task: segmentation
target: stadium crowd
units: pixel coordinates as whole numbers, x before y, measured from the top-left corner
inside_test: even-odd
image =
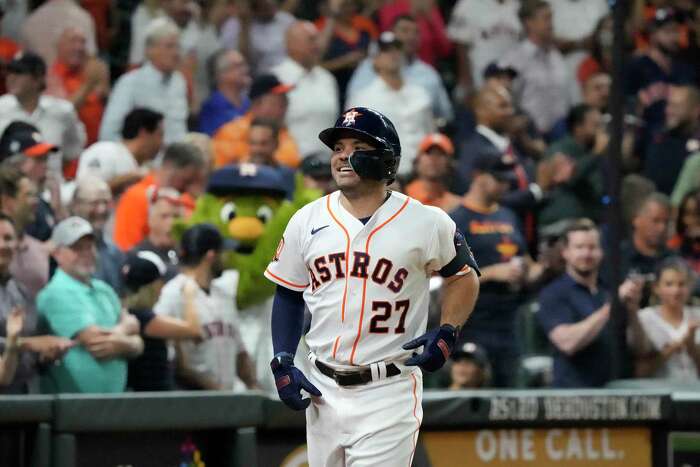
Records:
[[[396,189],[447,212],[466,236],[483,273],[479,299],[448,367],[426,379],[427,387],[455,389],[485,387],[600,387],[613,379],[607,363],[618,338],[611,325],[612,294],[617,294],[627,316],[628,376],[695,381],[700,373],[700,308],[692,305],[700,296],[700,92],[700,7],[692,0],[635,0],[626,23],[624,77],[625,114],[622,147],[622,284],[612,291],[609,262],[611,162],[609,158],[613,23],[607,0],[118,0],[6,0],[3,5],[0,36],[0,393],[110,392],[185,389],[239,390],[266,387],[258,359],[235,314],[236,271],[224,271],[222,258],[230,244],[212,224],[195,224],[178,234],[176,224],[191,213],[212,172],[229,164],[256,163],[279,173],[291,198],[297,178],[310,188],[331,192],[330,152],[316,136],[345,109],[361,105],[379,110],[395,122],[403,148]],[[430,320],[438,319],[439,279],[435,279]]]

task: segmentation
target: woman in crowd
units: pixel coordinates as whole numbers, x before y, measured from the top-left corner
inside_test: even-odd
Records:
[[[670,378],[684,380],[694,380],[698,378],[698,369],[700,365],[700,346],[696,336],[696,331],[700,325],[700,308],[687,305],[693,282],[693,273],[681,258],[672,257],[663,261],[659,266],[653,288],[653,293],[659,304],[641,310],[638,314],[639,322],[643,335],[641,340],[637,338],[634,348],[637,357],[636,368],[637,377]]]
[[[153,307],[157,301],[164,284],[164,278],[166,267],[161,258],[153,252],[141,251],[127,259],[123,272],[127,294],[125,302],[127,308],[139,321],[144,342],[144,351],[139,357],[129,362],[128,387],[136,391],[159,391],[173,389],[173,372],[168,362],[166,339],[198,339],[203,337],[194,302],[197,286],[192,282],[186,283],[182,291],[185,303],[183,320],[167,316],[157,315],[153,312]]]

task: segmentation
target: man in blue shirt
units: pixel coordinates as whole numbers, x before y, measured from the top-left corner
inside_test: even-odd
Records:
[[[540,308],[536,317],[555,348],[552,386],[561,388],[600,387],[611,379],[610,355],[614,350],[612,329],[610,325],[610,295],[599,279],[599,269],[603,254],[600,243],[600,235],[594,223],[586,218],[573,223],[563,235],[564,248],[562,254],[566,263],[566,272],[542,290],[539,299]],[[642,289],[642,282],[628,279],[620,287],[618,292],[621,300],[629,311],[629,320],[635,320]]]
[[[222,125],[243,115],[247,112],[250,106],[250,101],[246,93],[251,81],[249,66],[241,53],[235,50],[223,50],[212,56],[210,75],[215,88],[212,93],[203,103],[199,116],[199,131],[212,137]]]
[[[56,248],[53,254],[59,267],[50,282],[38,295],[37,306],[40,315],[45,319],[52,334],[77,341],[78,345],[70,349],[60,365],[51,366],[41,380],[42,392],[55,393],[99,393],[122,392],[126,387],[127,367],[126,358],[135,356],[142,352],[143,343],[138,334],[139,328],[138,322],[121,310],[121,305],[115,292],[107,283],[93,278],[96,268],[96,258],[95,235],[89,222],[75,215],[59,223],[54,230],[51,239]]]

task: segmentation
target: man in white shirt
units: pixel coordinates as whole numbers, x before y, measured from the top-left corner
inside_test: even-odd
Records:
[[[526,38],[516,47],[511,49],[503,58],[502,62],[513,67],[519,73],[514,85],[515,96],[520,108],[532,117],[539,132],[546,135],[559,120],[566,115],[570,107],[569,82],[574,79],[570,74],[562,55],[555,46],[552,19],[552,11],[548,3],[543,0],[536,0],[529,2],[524,2],[518,12],[526,33]]]
[[[435,130],[434,119],[429,95],[422,87],[404,82],[401,72],[401,66],[402,54],[400,46],[392,32],[386,31],[380,37],[379,42],[380,52],[375,56],[374,65],[378,76],[372,83],[349,96],[346,108],[350,108],[359,106],[372,108],[382,113],[394,123],[402,145],[402,155],[398,171],[399,176],[408,176],[412,170],[414,160],[418,152],[420,143],[425,136]]]
[[[446,122],[451,121],[454,116],[452,106],[441,77],[433,66],[420,59],[417,55],[419,43],[419,31],[415,16],[405,14],[397,17],[394,21],[392,31],[400,44],[403,53],[401,73],[407,83],[420,86],[427,92],[430,97],[434,116]],[[347,92],[349,96],[366,86],[376,78],[377,74],[374,68],[373,56],[363,60],[356,69],[349,83]]]
[[[288,94],[289,105],[285,118],[286,125],[297,143],[302,157],[321,151],[326,153],[326,148],[318,138],[311,138],[310,135],[316,135],[327,126],[327,121],[333,121],[339,115],[338,96],[338,87],[334,76],[328,71],[318,65],[320,56],[318,31],[312,23],[305,21],[298,21],[288,28],[286,35],[287,58],[272,70],[280,81],[295,86]]]
[[[239,50],[247,59],[253,69],[253,76],[269,73],[273,67],[282,62],[286,56],[285,37],[286,30],[295,22],[295,18],[290,13],[279,10],[278,0],[257,0],[248,2],[237,2],[237,15],[230,18],[221,28],[221,38],[224,48]],[[250,3],[250,8],[244,5]]]
[[[60,147],[62,151],[51,154],[48,162],[49,170],[54,176],[62,177],[63,163],[76,159],[82,150],[86,140],[85,129],[72,104],[66,100],[42,94],[46,84],[46,67],[42,57],[30,52],[21,52],[8,64],[7,85],[8,93],[0,97],[0,128],[4,128],[11,122],[16,120],[25,121],[36,125],[47,142]]]
[[[186,55],[194,51],[199,34],[199,30],[192,16],[192,10],[189,2],[185,2],[180,0],[169,0],[160,2],[161,9],[155,10],[155,15],[159,17],[166,17],[170,19],[179,27],[182,32],[180,39],[181,52]],[[129,64],[132,66],[138,66],[142,64],[146,58],[145,55],[145,46],[146,38],[144,35],[150,24],[155,18],[151,18],[142,30],[132,30],[132,42],[129,57]]]
[[[164,114],[164,142],[168,143],[181,141],[187,131],[188,106],[186,81],[184,77],[177,69],[180,62],[180,30],[170,19],[158,18],[149,25],[146,35],[146,50],[147,62],[141,67],[125,74],[115,84],[103,117],[100,132],[100,140],[119,141],[122,124],[126,115],[135,107],[145,107]]]
[[[497,60],[504,54],[517,45],[520,38],[521,26],[517,13],[519,1],[515,0],[459,0],[453,10],[447,31],[448,37],[457,44],[458,83],[464,93],[472,89],[478,89],[482,83],[484,70],[489,63]]]
[[[202,342],[184,341],[178,344],[177,371],[181,384],[191,389],[222,390],[232,390],[236,387],[236,376],[242,380],[248,388],[256,387],[257,383],[253,366],[240,335],[238,312],[236,305],[236,292],[238,284],[238,272],[234,270],[224,272],[221,257],[225,242],[216,228],[209,224],[197,224],[183,233],[181,244],[182,255],[180,259],[183,272],[166,284],[154,309],[155,313],[182,319],[184,312],[183,287],[189,281],[194,281],[197,286],[195,304],[198,317],[203,330]]]
[[[129,112],[124,120],[121,133],[122,138],[121,142],[101,141],[93,144],[84,151],[80,157],[77,175],[77,179],[88,174],[97,176],[109,184],[111,191],[116,195],[120,194],[127,186],[141,179],[146,174],[142,167],[152,160],[160,151],[163,141],[163,114],[144,108],[135,108]]]

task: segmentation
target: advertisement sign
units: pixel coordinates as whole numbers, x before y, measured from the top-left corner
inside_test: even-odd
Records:
[[[652,467],[650,430],[645,428],[552,428],[550,429],[493,429],[474,431],[448,432],[427,432],[421,435],[421,444],[431,467],[467,467],[488,466],[519,467],[523,466],[552,467],[574,467],[578,466],[595,467]]]

